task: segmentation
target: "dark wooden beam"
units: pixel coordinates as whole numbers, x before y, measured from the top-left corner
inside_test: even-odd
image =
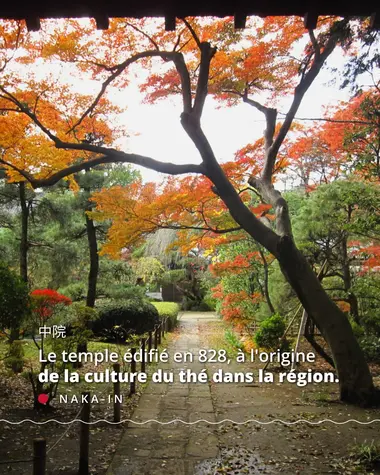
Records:
[[[40,18],[36,17],[26,17],[25,20],[28,31],[39,31],[41,27]]]
[[[304,17],[304,24],[305,28],[309,30],[311,29],[312,30],[316,28],[318,20],[318,14],[314,12],[307,12]]]
[[[370,29],[380,30],[380,12],[375,12],[371,14],[370,21]]]
[[[165,31],[175,31],[176,27],[176,17],[173,15],[165,15]]]
[[[247,15],[246,15],[242,13],[235,13],[234,18],[234,28],[237,29],[244,29],[246,26]]]
[[[99,30],[107,30],[109,27],[109,18],[105,15],[100,15],[95,17],[96,27]]]

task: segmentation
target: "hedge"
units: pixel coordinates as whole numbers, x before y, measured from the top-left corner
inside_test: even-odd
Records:
[[[141,334],[153,330],[155,325],[159,322],[159,314],[155,307],[147,301],[139,299],[131,299],[129,300],[122,300],[112,301],[105,303],[97,303],[97,308],[99,315],[97,319],[90,322],[89,325],[95,336],[107,341],[114,341],[121,342],[125,341],[128,335],[137,334]]]
[[[159,314],[160,320],[167,318],[169,318],[169,330],[173,329],[177,323],[178,316],[179,310],[179,306],[177,303],[171,302],[152,302],[152,303],[157,310]]]

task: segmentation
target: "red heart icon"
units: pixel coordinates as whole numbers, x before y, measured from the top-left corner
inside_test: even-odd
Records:
[[[40,394],[38,397],[38,402],[41,404],[46,405],[49,399],[49,395],[47,394]]]

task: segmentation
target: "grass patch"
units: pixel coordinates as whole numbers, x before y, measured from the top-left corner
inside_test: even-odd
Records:
[[[356,444],[352,446],[350,452],[349,457],[351,461],[359,465],[367,470],[369,470],[379,466],[380,464],[380,445],[376,444],[373,439],[370,443],[364,442],[360,444]]]

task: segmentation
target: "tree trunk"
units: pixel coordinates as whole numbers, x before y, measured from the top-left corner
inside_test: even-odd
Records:
[[[90,268],[88,276],[88,286],[86,302],[86,306],[93,308],[95,305],[97,284],[99,268],[99,261],[97,240],[96,231],[93,220],[86,215],[86,227],[89,249],[90,264]],[[91,206],[89,206],[87,210],[91,210]]]
[[[378,402],[379,394],[375,391],[369,369],[359,345],[353,333],[350,323],[344,314],[331,300],[305,258],[296,247],[292,239],[286,236],[280,239],[277,256],[282,270],[287,279],[299,298],[306,311],[320,329],[331,350],[336,368],[339,376],[340,394],[342,400],[352,403],[367,405]]]
[[[264,269],[264,287],[263,285],[264,296],[269,309],[272,315],[276,313],[270,297],[269,288],[269,268],[268,263],[263,252],[259,249],[260,257],[261,257]]]
[[[182,114],[181,121],[184,128],[197,147],[201,154],[207,175],[215,186],[215,190],[226,205],[231,215],[240,226],[257,242],[263,246],[278,259],[281,269],[308,314],[320,329],[331,350],[335,366],[339,377],[340,395],[341,399],[347,402],[365,405],[376,404],[380,402],[379,392],[375,390],[369,368],[348,320],[342,311],[333,303],[305,258],[297,248],[293,240],[288,205],[279,191],[275,190],[271,181],[266,178],[264,169],[263,178],[250,177],[249,184],[255,189],[259,191],[265,202],[272,205],[276,215],[276,233],[256,218],[244,204],[218,163],[209,144],[198,123],[186,114]]]
[[[25,182],[20,182],[19,187],[19,193],[21,209],[21,228],[20,251],[20,274],[23,281],[27,283],[28,281],[28,231],[29,209],[29,205],[26,198],[25,187]]]
[[[93,308],[95,306],[97,285],[99,269],[99,260],[96,230],[93,220],[85,212],[87,239],[88,237],[90,264],[90,268],[88,276],[88,284],[86,302],[86,306]],[[77,345],[77,353],[87,351],[87,342],[84,342]],[[83,363],[76,362],[73,368],[80,368]],[[88,201],[87,211],[91,211],[93,205]]]
[[[26,198],[25,182],[19,182],[19,195],[21,210],[21,231],[19,252],[20,274],[22,280],[26,283],[28,283],[28,231],[29,209],[29,204]],[[15,326],[15,327],[10,329],[10,337],[9,339],[10,343],[19,339],[20,337],[20,329],[19,325]]]
[[[341,245],[342,265],[342,271],[345,293],[346,291],[347,296],[346,300],[350,306],[350,313],[355,322],[360,326],[359,312],[358,301],[356,295],[351,291],[352,283],[350,268],[350,264],[348,256],[347,245],[347,238],[343,238]]]

